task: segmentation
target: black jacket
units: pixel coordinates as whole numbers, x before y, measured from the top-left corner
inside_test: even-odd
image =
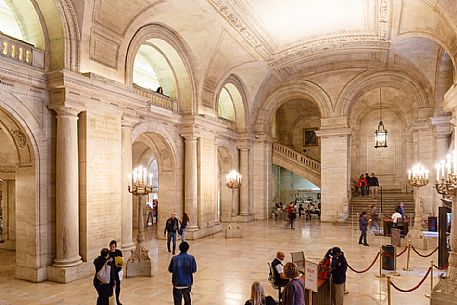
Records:
[[[175,233],[178,231],[179,227],[179,223],[177,218],[172,219],[171,216],[166,222],[165,228],[164,231],[164,235],[166,232],[173,233],[173,232]]]
[[[347,262],[344,256],[344,255],[339,256],[335,255],[332,260],[332,282],[335,284],[341,284],[345,283],[346,280]]]

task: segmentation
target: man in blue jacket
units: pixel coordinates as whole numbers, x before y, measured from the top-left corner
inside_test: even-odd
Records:
[[[193,273],[195,273],[197,269],[196,262],[194,256],[188,254],[189,244],[184,241],[179,246],[180,254],[176,256],[172,257],[168,270],[172,275],[173,291],[174,305],[182,305],[182,298],[184,298],[184,305],[191,305],[191,296],[190,298],[191,287],[193,283]]]
[[[336,305],[343,305],[344,297],[345,286],[347,266],[347,262],[344,256],[344,254],[339,247],[334,247],[332,250],[332,272],[331,270],[332,276],[332,284],[333,290],[332,294],[333,304]]]

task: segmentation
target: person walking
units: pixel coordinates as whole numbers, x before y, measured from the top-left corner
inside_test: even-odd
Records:
[[[365,173],[365,195],[367,195],[367,197],[370,193],[370,188],[372,181],[371,183],[371,178],[368,173]]]
[[[345,287],[347,266],[347,262],[344,256],[344,254],[339,247],[333,247],[332,250],[332,293],[332,305],[343,305],[344,301]]]
[[[290,224],[290,228],[291,230],[295,230],[294,225],[294,221],[296,217],[296,212],[295,207],[293,202],[290,202],[289,207],[288,205],[287,213],[289,220]]]
[[[362,196],[365,196],[365,192],[366,180],[363,174],[362,174],[357,181],[357,186],[360,188]]]
[[[182,300],[184,297],[184,305],[191,305],[191,298],[190,294],[193,283],[193,273],[197,272],[197,267],[195,258],[187,253],[189,249],[189,244],[185,241],[180,243],[179,247],[180,253],[179,255],[172,257],[169,265],[168,270],[172,275],[173,293],[174,305],[182,305]]]
[[[359,228],[361,232],[361,234],[359,238],[359,244],[362,244],[362,238],[363,240],[363,245],[365,246],[369,246],[367,242],[367,235],[368,219],[367,214],[366,212],[362,212],[359,219]]]
[[[371,234],[372,230],[374,226],[376,230],[376,233],[379,233],[379,212],[375,204],[371,205],[370,224],[370,232]]]
[[[167,246],[168,252],[172,252],[173,255],[175,254],[176,246],[176,235],[178,231],[179,227],[179,223],[177,218],[176,217],[176,213],[171,213],[170,218],[167,219],[165,226],[164,232],[164,236],[167,236]],[[171,241],[173,243],[172,247],[172,251],[170,249],[170,245]]]
[[[119,298],[120,296],[120,286],[122,279],[123,271],[122,273],[122,268],[124,264],[123,260],[123,256],[121,250],[117,249],[117,242],[116,240],[112,240],[109,245],[109,256],[112,260],[113,267],[112,268],[112,281],[115,286],[116,301],[117,305],[122,305]]]
[[[250,299],[245,302],[245,305],[275,305],[277,304],[275,300],[270,296],[265,296],[264,292],[264,288],[260,282],[256,281],[252,284],[251,289],[251,295]]]
[[[185,213],[184,212],[182,221],[180,223],[179,233],[181,236],[181,241],[185,241],[186,231],[189,220],[190,221],[189,217],[187,213]]]
[[[95,273],[93,281],[93,285],[98,293],[97,305],[109,305],[109,299],[113,292],[113,287],[111,283],[111,276],[104,282],[100,279],[99,279],[98,275],[102,268],[107,267],[104,265],[108,265],[110,269],[113,259],[109,257],[109,251],[107,248],[103,248],[99,256],[95,259],[93,263],[95,267]],[[111,275],[111,269],[108,273]]]
[[[300,279],[300,274],[298,266],[295,263],[289,262],[284,266],[284,272],[287,278],[291,279],[284,290],[284,300],[283,305],[305,305],[304,294],[305,296],[305,289],[303,280]]]

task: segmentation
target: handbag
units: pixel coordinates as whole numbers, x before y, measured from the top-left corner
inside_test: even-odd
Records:
[[[123,269],[121,269],[118,273],[119,281],[122,282],[124,275]]]
[[[103,267],[97,272],[97,279],[103,284],[109,284],[111,275],[111,266],[109,266],[106,262]]]
[[[124,265],[124,260],[122,256],[115,256],[114,258],[115,262],[115,265],[119,267],[125,266]]]

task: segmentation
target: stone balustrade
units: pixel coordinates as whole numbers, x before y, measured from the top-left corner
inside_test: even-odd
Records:
[[[321,169],[321,167],[320,162],[316,161],[305,156],[299,153],[294,150],[287,147],[278,143],[273,143],[273,150],[285,156],[298,162],[304,166],[315,172],[316,172],[320,173]]]
[[[28,65],[40,68],[44,68],[44,51],[40,50],[36,48],[30,44],[16,39],[0,32],[0,52],[1,56],[6,57],[15,61]]]
[[[151,90],[138,86],[134,84],[133,86],[134,90],[135,93],[142,96],[147,98],[150,105],[162,108],[169,110],[173,112],[177,112],[177,101],[171,98],[159,93],[157,93]]]

